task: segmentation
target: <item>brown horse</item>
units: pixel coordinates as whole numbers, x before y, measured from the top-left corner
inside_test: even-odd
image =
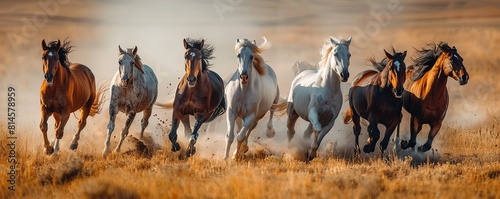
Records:
[[[373,58],[369,60],[378,71],[370,70],[362,72],[356,76],[349,91],[348,97],[349,99],[349,108],[344,115],[344,123],[348,124],[352,118],[354,125],[353,129],[355,137],[355,150],[358,155],[360,151],[359,144],[359,137],[361,130],[360,121],[360,117],[367,119],[370,123],[367,130],[369,134],[369,138],[363,150],[366,154],[375,151],[375,146],[380,136],[380,132],[377,126],[379,123],[384,125],[386,129],[383,140],[380,144],[382,155],[388,144],[392,134],[401,121],[402,117],[402,102],[401,98],[403,93],[403,85],[405,81],[406,66],[404,61],[407,52],[397,53],[393,50],[393,55],[384,50],[386,57],[378,64]]]
[[[418,57],[412,60],[416,63],[412,66],[408,67],[409,71],[406,76],[410,78],[404,85],[405,90],[403,93],[403,106],[411,115],[410,128],[411,136],[409,141],[401,141],[401,148],[405,149],[416,146],[416,139],[417,135],[421,130],[423,124],[430,124],[430,129],[426,143],[418,148],[419,151],[424,152],[431,149],[433,140],[440,129],[448,107],[449,99],[448,92],[446,86],[448,77],[451,77],[459,82],[460,86],[468,83],[469,76],[463,64],[463,59],[458,53],[455,47],[449,47],[447,43],[442,42],[439,44],[428,44],[428,49],[417,50]]]
[[[185,61],[185,73],[178,85],[173,103],[172,122],[171,132],[169,134],[169,138],[172,143],[172,151],[176,151],[180,150],[180,146],[177,142],[177,129],[180,121],[184,124],[185,129],[189,129],[190,124],[188,115],[193,115],[196,120],[193,131],[190,137],[190,143],[186,150],[186,156],[191,156],[196,152],[194,144],[196,143],[198,136],[198,131],[202,124],[211,121],[224,113],[226,108],[224,94],[224,83],[222,79],[219,75],[208,68],[209,64],[209,60],[213,58],[212,54],[214,49],[211,45],[204,44],[204,40],[184,39],[184,48],[186,49],[184,57]]]
[[[65,40],[62,46],[60,40],[52,41],[47,44],[44,39],[41,46],[43,51],[43,66],[44,78],[40,90],[40,97],[41,117],[40,128],[43,134],[44,144],[46,154],[58,153],[59,147],[59,141],[63,136],[63,131],[72,111],[80,110],[81,114],[78,126],[78,131],[74,136],[69,149],[74,150],[78,147],[78,141],[80,137],[80,133],[86,124],[86,120],[89,115],[93,116],[100,111],[103,100],[102,93],[105,89],[101,86],[97,93],[94,76],[90,69],[84,65],[75,63],[71,64],[66,56],[71,50],[70,42]],[[47,119],[54,114],[55,124],[55,142],[54,146],[50,146],[47,135]]]

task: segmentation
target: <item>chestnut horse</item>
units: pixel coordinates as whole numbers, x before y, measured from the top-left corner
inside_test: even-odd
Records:
[[[421,130],[423,124],[429,124],[430,129],[426,143],[418,148],[418,151],[424,152],[431,149],[433,140],[439,131],[447,111],[449,100],[448,91],[446,87],[448,77],[451,77],[459,82],[460,86],[468,83],[469,76],[463,63],[463,59],[458,53],[455,47],[451,47],[446,43],[442,42],[438,44],[428,44],[428,49],[417,50],[418,56],[413,60],[415,64],[408,67],[409,71],[407,74],[408,81],[404,84],[405,91],[403,93],[403,107],[411,114],[410,125],[411,136],[409,141],[401,141],[401,148],[405,149],[416,146],[416,139],[417,135]],[[396,140],[400,139],[398,134]]]
[[[396,127],[400,124],[402,117],[402,102],[401,98],[404,90],[403,85],[406,78],[406,66],[404,60],[408,52],[396,53],[393,48],[393,55],[384,50],[386,57],[379,64],[373,58],[369,60],[378,71],[370,70],[364,71],[357,75],[354,79],[348,95],[349,103],[349,108],[344,115],[343,120],[347,124],[352,120],[354,124],[353,129],[355,137],[355,151],[358,155],[360,151],[359,144],[359,137],[361,130],[360,121],[360,117],[367,119],[370,123],[367,130],[369,135],[369,139],[363,149],[366,154],[375,151],[375,146],[380,136],[380,132],[377,126],[380,123],[384,125],[386,129],[382,142],[380,144],[381,156],[387,147],[390,138]]]
[[[185,74],[182,78],[177,87],[173,104],[172,121],[171,131],[169,134],[169,138],[172,143],[172,152],[180,150],[180,146],[177,141],[177,130],[179,126],[179,121],[182,122],[186,130],[190,129],[189,115],[193,115],[195,119],[194,129],[190,137],[190,141],[186,151],[186,156],[188,157],[196,153],[195,145],[198,137],[198,131],[202,124],[213,120],[217,117],[225,113],[226,106],[224,94],[224,83],[222,79],[219,75],[208,68],[210,65],[209,60],[213,58],[212,54],[214,49],[211,45],[205,44],[203,39],[197,40],[188,38],[183,40],[186,51],[184,55],[185,63]],[[170,105],[156,104],[165,108],[171,108]]]
[[[64,132],[64,128],[72,112],[80,110],[81,114],[78,126],[78,131],[74,136],[69,149],[74,150],[78,147],[78,141],[82,130],[86,125],[86,120],[89,115],[93,116],[100,111],[103,100],[102,94],[105,89],[101,86],[96,92],[95,77],[89,68],[81,64],[76,63],[70,64],[67,55],[71,50],[70,42],[65,40],[62,46],[60,40],[52,41],[47,44],[44,39],[41,46],[43,51],[43,66],[44,78],[40,90],[40,97],[41,117],[40,128],[43,134],[44,144],[46,154],[58,153],[59,147],[59,141],[63,136]],[[55,120],[55,140],[54,146],[50,145],[48,140],[47,133],[48,128],[47,121],[52,114]]]

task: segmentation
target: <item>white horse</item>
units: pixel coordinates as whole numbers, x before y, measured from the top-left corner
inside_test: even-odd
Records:
[[[259,120],[269,111],[270,115],[267,125],[267,130],[266,134],[269,138],[274,137],[275,133],[272,122],[274,110],[271,105],[279,103],[279,89],[276,75],[272,68],[266,64],[260,54],[269,48],[270,44],[264,36],[264,43],[257,47],[255,40],[252,42],[246,39],[237,39],[235,49],[237,56],[238,68],[230,79],[225,88],[225,92],[227,100],[227,114],[228,132],[226,136],[226,146],[224,159],[228,158],[230,148],[234,138],[235,122],[238,128],[237,145],[233,158],[241,157],[248,149],[247,143],[250,133],[256,126]]]
[[[306,70],[297,75],[292,83],[288,99],[287,109],[288,119],[287,123],[288,133],[288,140],[290,144],[295,132],[294,126],[299,116],[310,123],[304,133],[304,138],[309,139],[311,134],[314,132],[314,136],[309,150],[307,154],[308,160],[312,160],[316,155],[317,150],[323,138],[330,130],[333,126],[335,120],[338,116],[343,102],[342,91],[341,93],[340,82],[347,82],[349,75],[348,69],[350,56],[349,47],[351,41],[351,37],[346,40],[340,38],[336,39],[331,37],[324,45],[321,50],[322,59],[318,64],[319,70]]]
[[[144,111],[142,120],[141,121],[141,139],[143,136],[144,130],[148,125],[148,121],[151,115],[153,106],[156,102],[158,91],[158,80],[152,69],[148,65],[143,65],[140,58],[137,54],[137,47],[124,51],[119,45],[119,70],[115,75],[111,83],[111,96],[109,110],[110,119],[107,128],[107,135],[105,143],[105,147],[102,153],[104,158],[110,151],[109,147],[111,135],[115,127],[115,121],[118,110],[128,115],[121,136],[119,143],[115,150],[118,153],[122,144],[129,131],[131,124],[135,117],[136,113]]]

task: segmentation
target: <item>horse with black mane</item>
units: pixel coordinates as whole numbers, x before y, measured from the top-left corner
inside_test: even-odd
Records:
[[[463,63],[463,59],[458,53],[455,47],[451,47],[446,43],[442,42],[438,44],[428,44],[429,48],[423,48],[417,51],[417,57],[413,59],[415,64],[408,67],[407,80],[404,85],[405,90],[403,93],[403,106],[411,115],[410,128],[411,136],[409,141],[401,141],[401,148],[405,149],[416,146],[416,139],[417,135],[421,130],[423,124],[430,124],[430,129],[426,143],[418,148],[419,151],[424,152],[431,149],[433,140],[439,131],[441,127],[447,111],[449,100],[448,91],[446,86],[448,77],[451,77],[459,82],[460,86],[468,83],[469,76]],[[398,134],[396,140],[400,139]]]
[[[61,40],[52,41],[47,45],[43,39],[41,45],[43,52],[43,66],[44,78],[40,90],[40,100],[41,116],[40,127],[44,141],[44,146],[46,154],[58,153],[59,147],[59,142],[62,138],[64,133],[64,128],[72,112],[80,110],[81,114],[78,126],[78,131],[74,136],[70,147],[71,151],[77,149],[81,131],[86,125],[86,120],[89,115],[92,116],[100,112],[103,101],[102,94],[106,88],[101,86],[96,90],[95,78],[92,72],[87,66],[77,63],[70,63],[67,56],[72,47],[69,41],[65,41],[61,44]],[[47,135],[48,126],[47,121],[52,114],[55,120],[55,135],[54,146],[50,145]]]
[[[355,137],[355,151],[358,155],[360,151],[359,144],[359,137],[361,130],[360,121],[360,117],[367,119],[370,123],[367,130],[369,135],[369,139],[363,149],[364,153],[369,153],[374,152],[376,143],[380,137],[380,132],[377,126],[379,123],[384,125],[386,129],[382,142],[380,144],[381,156],[387,147],[390,138],[396,127],[400,124],[402,117],[402,102],[401,98],[403,93],[403,87],[406,77],[406,66],[404,60],[406,56],[406,51],[402,52],[397,52],[393,49],[391,54],[384,50],[386,57],[380,62],[376,62],[374,58],[369,59],[372,64],[378,71],[370,70],[364,71],[357,75],[353,81],[352,86],[349,91],[348,97],[349,101],[349,108],[344,115],[344,123],[348,124],[352,120],[354,124],[353,129]]]
[[[224,83],[221,77],[216,73],[209,69],[210,64],[209,60],[213,59],[213,46],[204,43],[204,39],[192,39],[188,38],[183,41],[186,50],[184,55],[185,63],[185,74],[181,79],[177,87],[174,100],[173,105],[167,104],[156,104],[165,108],[173,108],[172,117],[172,126],[169,134],[169,138],[172,143],[172,151],[176,151],[180,150],[180,146],[177,140],[177,129],[181,120],[186,130],[190,129],[189,115],[193,115],[195,119],[194,128],[190,137],[189,144],[186,150],[186,156],[190,156],[196,153],[195,145],[198,137],[198,131],[202,124],[213,120],[217,117],[225,113],[226,107],[224,87]]]

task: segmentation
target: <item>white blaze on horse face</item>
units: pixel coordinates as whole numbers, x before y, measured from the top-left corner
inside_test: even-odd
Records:
[[[394,61],[394,65],[396,65],[396,69],[399,73],[400,69],[400,62],[398,61]]]
[[[49,51],[48,56],[53,56],[52,52],[50,52]]]
[[[193,58],[197,55],[193,52],[190,53],[191,59],[195,59]]]

